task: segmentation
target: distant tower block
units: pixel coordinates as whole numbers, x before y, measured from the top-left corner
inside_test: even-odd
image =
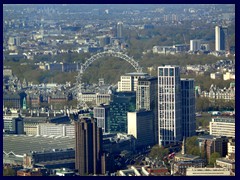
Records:
[[[103,86],[104,84],[104,78],[99,78],[99,86]]]
[[[123,23],[122,22],[118,22],[117,25],[117,38],[123,38]]]
[[[192,52],[199,51],[201,48],[201,40],[194,39],[196,40],[190,40],[190,51],[194,51]]]
[[[228,40],[227,41],[228,28],[226,27],[220,26],[216,26],[215,29],[215,51],[222,51],[226,50],[226,46],[228,50],[228,42],[227,44]]]

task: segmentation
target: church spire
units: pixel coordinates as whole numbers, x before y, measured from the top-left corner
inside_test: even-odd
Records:
[[[181,154],[183,155],[186,154],[186,150],[185,137],[183,137],[182,148]]]

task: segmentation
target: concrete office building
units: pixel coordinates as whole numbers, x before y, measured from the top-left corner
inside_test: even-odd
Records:
[[[224,136],[231,137],[235,138],[235,118],[225,117],[218,117],[216,118],[212,118],[212,121],[209,123],[210,135],[219,136]]]
[[[152,77],[148,76],[150,77],[141,78],[138,80],[138,84],[136,94],[136,109],[137,111],[142,110],[152,111],[153,115],[153,122],[154,140],[154,141],[156,145],[158,141],[157,137],[158,127],[158,113],[157,115],[158,110],[157,109],[158,105],[157,100],[158,102],[157,95],[157,77]]]
[[[24,127],[23,118],[19,117],[7,117],[5,116],[3,120],[4,122],[4,131],[5,133],[14,134],[24,134]]]
[[[102,104],[104,104],[109,105],[111,98],[111,94],[106,94],[96,93],[96,105],[99,106]]]
[[[229,170],[231,170],[235,171],[235,159],[221,158],[217,158],[216,161],[216,165],[221,167],[226,168]]]
[[[129,134],[133,135],[136,139],[136,148],[146,147],[150,145],[155,145],[153,137],[154,136],[153,125],[153,115],[152,111],[139,111],[137,112],[128,112],[127,116],[128,122],[128,134]]]
[[[181,104],[182,106],[181,97],[181,93],[180,72],[180,68],[177,66],[173,66],[170,65],[166,66],[159,66],[158,69],[158,139],[159,139],[158,143],[160,146],[164,146],[171,143],[176,143],[182,140],[182,111]]]
[[[63,137],[67,136],[69,137],[73,137],[75,136],[74,125],[72,124],[63,124],[47,123],[42,123],[38,125],[38,133],[39,133],[38,135],[56,136],[60,136]]]
[[[80,97],[82,101],[87,102],[96,102],[96,93],[80,93]]]
[[[196,134],[195,129],[196,131],[196,127],[195,108],[195,92],[194,90],[195,88],[193,79],[183,79],[182,77],[181,82],[182,101],[182,133],[183,137],[190,137],[195,135]]]
[[[207,135],[198,138],[199,143],[199,147],[205,152],[205,156],[209,162],[210,158],[210,157],[212,153],[217,152],[220,154],[220,157],[225,157],[227,154],[227,148],[228,138],[225,136],[215,136]]]
[[[228,156],[227,154],[228,158],[233,159],[235,159],[235,138],[229,138],[228,141],[228,146],[227,144],[228,149],[227,151],[228,153]]]
[[[197,51],[201,50],[201,40],[196,39],[194,40],[190,40],[190,51],[196,52]]]
[[[198,168],[190,167],[188,168],[187,168],[186,172],[186,176],[230,176],[230,170],[229,170],[225,168]]]
[[[120,81],[118,83],[118,92],[135,91],[137,90],[138,80],[139,78],[143,78],[148,76],[148,74],[146,73],[141,73],[136,72],[132,73],[127,73],[123,76],[120,77]]]
[[[157,101],[156,95],[157,93],[157,77],[146,77],[144,78],[140,78],[138,81],[137,89],[136,94],[136,110],[140,110],[142,109],[147,110],[149,111],[154,109],[155,107],[156,109]]]
[[[110,108],[109,106],[101,105],[103,106],[95,107],[94,106],[93,112],[93,116],[96,120],[97,118],[97,125],[100,129],[101,127],[103,132],[104,133],[108,132],[108,124],[110,120]]]
[[[204,160],[200,159],[196,159],[194,160],[187,161],[183,161],[175,162],[173,165],[172,172],[170,173],[175,174],[176,174],[184,176],[186,176],[186,169],[189,167],[193,167],[198,168],[196,167],[200,168],[205,167],[206,163]]]
[[[101,159],[105,158],[101,158],[102,154],[102,129],[97,127],[97,124],[95,119],[83,118],[75,122],[75,169],[77,169],[80,176],[81,175],[82,176],[92,174],[103,174],[106,172],[102,172],[101,163]]]

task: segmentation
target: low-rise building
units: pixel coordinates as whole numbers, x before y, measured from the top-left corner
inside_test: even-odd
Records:
[[[224,74],[223,75],[223,80],[231,80],[231,79],[235,80],[235,73],[227,72]]]
[[[186,176],[230,176],[231,174],[230,170],[229,170],[225,168],[198,168],[191,167],[187,168],[186,172]]]
[[[228,146],[227,144],[228,150],[227,148],[228,155],[227,155],[229,159],[235,159],[235,138],[229,138],[228,141]]]
[[[227,154],[227,148],[228,138],[225,136],[217,136],[208,135],[199,137],[198,136],[199,146],[204,153],[205,151],[205,157],[206,157],[209,162],[211,154],[216,152],[220,154],[220,157],[225,157]]]
[[[71,151],[70,150],[75,148],[75,144],[74,143],[75,139],[71,137],[72,138],[68,137],[40,136],[36,136],[16,135],[3,135],[3,163],[23,165],[24,164],[26,164],[25,168],[26,167],[30,167],[36,162],[41,163],[39,162],[49,161],[53,162],[53,161],[71,158],[74,159],[74,150],[71,150],[72,155],[73,156],[69,157],[60,153],[64,153],[64,149],[69,149],[67,153]],[[29,156],[31,156],[31,154],[34,154],[33,157],[34,161],[31,162],[30,159],[26,159],[26,163],[24,159],[25,154],[30,154]],[[34,157],[36,154],[36,158]],[[73,163],[74,165],[74,161],[73,159]],[[53,167],[56,168],[56,166]]]
[[[216,99],[231,100],[235,100],[235,83],[230,83],[230,84],[229,88],[225,88],[221,89],[217,87],[218,86],[212,84],[209,90],[210,91],[202,91],[201,96],[203,97],[207,97],[207,98],[215,100]]]
[[[216,165],[220,166],[224,168],[227,168],[229,170],[235,171],[235,159],[222,158],[218,158],[217,160],[216,158]]]
[[[218,72],[214,73],[211,73],[210,76],[211,79],[222,79],[223,75],[222,73]]]
[[[224,136],[231,137],[235,138],[235,118],[229,117],[215,117],[217,118],[212,118],[212,120],[213,121],[209,122],[210,135],[219,136]]]
[[[103,134],[103,150],[108,152],[111,153],[122,153],[120,152],[124,150],[131,151],[135,151],[135,143],[136,139],[131,135],[120,133],[113,133],[109,134]]]
[[[183,154],[179,153],[174,156],[174,160],[175,162],[186,161],[192,161],[196,160],[200,158],[200,156],[198,156],[187,154]]]
[[[124,75],[120,77],[120,81],[118,81],[118,92],[137,91],[135,90],[137,90],[138,80],[138,79],[143,78],[148,76],[148,74],[146,73],[142,73],[134,72],[132,73],[127,73]]]
[[[189,167],[196,167],[194,168],[201,167],[199,168],[205,167],[206,163],[203,159],[194,159],[196,160],[186,161],[179,161],[175,163],[174,162],[173,168],[173,172],[170,173],[174,174],[181,175],[185,176],[186,174],[186,169]]]

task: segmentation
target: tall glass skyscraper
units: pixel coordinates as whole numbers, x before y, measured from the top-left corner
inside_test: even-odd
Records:
[[[182,101],[182,133],[184,137],[190,137],[195,135],[196,133],[196,128],[195,103],[195,92],[194,83],[194,79],[187,79],[181,78],[181,83]]]
[[[158,143],[160,146],[164,146],[171,143],[177,143],[177,142],[182,140],[182,121],[181,96],[180,70],[181,69],[177,66],[173,66],[167,65],[169,66],[159,66],[158,69]]]

